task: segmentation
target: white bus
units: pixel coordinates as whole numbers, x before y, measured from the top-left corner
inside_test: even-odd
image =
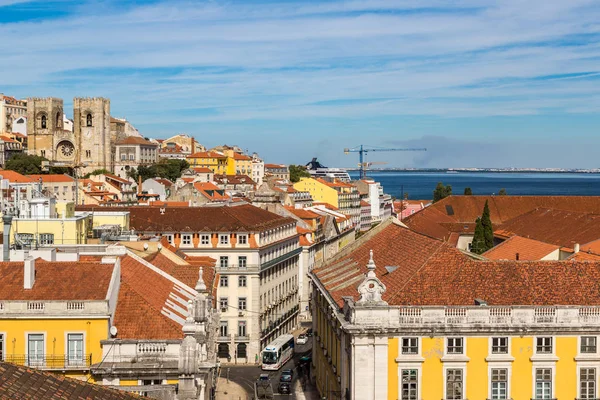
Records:
[[[265,347],[262,352],[262,370],[277,370],[293,357],[294,353],[294,336],[290,334],[283,334]]]

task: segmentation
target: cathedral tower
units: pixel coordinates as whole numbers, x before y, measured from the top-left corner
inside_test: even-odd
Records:
[[[45,157],[50,160],[54,160],[56,151],[57,138],[59,142],[64,137],[63,118],[63,100],[56,98],[28,98],[27,103],[27,122],[28,144],[28,153],[34,155]],[[74,158],[73,148],[65,149],[67,153],[67,158]]]
[[[74,98],[73,103],[74,134],[76,142],[75,144],[77,151],[79,164],[85,166],[82,172],[88,172],[97,169],[104,169],[112,171],[113,167],[112,162],[112,155],[113,151],[111,143],[110,124],[110,100],[103,98]]]

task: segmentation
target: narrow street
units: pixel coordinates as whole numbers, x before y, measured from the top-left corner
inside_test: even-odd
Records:
[[[274,393],[275,398],[282,399],[303,399],[314,400],[319,399],[318,393],[315,387],[310,383],[307,384],[305,390],[302,390],[298,374],[298,367],[299,360],[302,356],[311,354],[312,346],[312,336],[305,345],[296,345],[294,357],[289,361],[278,371],[262,371],[260,365],[250,366],[239,366],[228,364],[221,366],[221,380],[227,387],[227,378],[232,382],[242,387],[246,397],[242,397],[238,390],[234,396],[230,393],[225,394],[223,388],[217,388],[217,399],[220,400],[242,400],[253,399],[254,395],[254,384],[262,373],[269,373],[270,378]],[[281,394],[277,393],[277,389],[282,370],[291,368],[294,372],[293,390],[291,394]]]

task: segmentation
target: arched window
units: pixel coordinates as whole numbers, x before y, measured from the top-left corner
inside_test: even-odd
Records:
[[[44,115],[42,115],[41,118],[41,127],[42,129],[46,129],[47,127],[47,117]]]
[[[92,114],[90,113],[88,113],[86,117],[86,126],[91,127],[92,125]]]
[[[56,116],[56,126],[59,127],[61,126],[62,118],[61,112],[58,112]]]

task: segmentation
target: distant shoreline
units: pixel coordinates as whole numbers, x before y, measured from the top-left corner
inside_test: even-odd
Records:
[[[512,169],[508,170],[496,169],[478,169],[474,170],[468,169],[453,169],[449,168],[445,169],[393,169],[369,169],[367,173],[392,173],[396,172],[409,173],[421,173],[425,172],[432,173],[446,173],[455,174],[478,173],[533,173],[556,174],[600,174],[600,169],[586,170],[550,170]],[[359,172],[359,169],[353,168],[349,168],[345,170],[350,173],[353,172]]]

